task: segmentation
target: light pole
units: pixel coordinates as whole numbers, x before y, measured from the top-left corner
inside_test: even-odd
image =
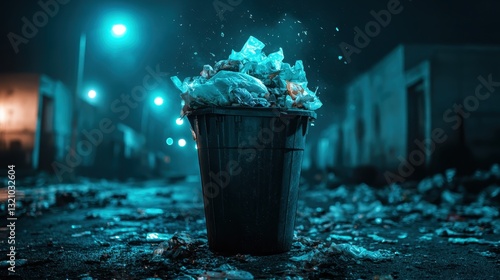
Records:
[[[73,101],[72,129],[71,142],[71,152],[73,153],[73,157],[76,150],[76,143],[78,136],[78,121],[80,106],[80,96],[82,92],[83,77],[84,73],[87,41],[87,36],[84,30],[80,33],[79,46],[77,66],[77,77],[76,82],[75,95]],[[121,24],[115,24],[112,28],[113,35],[116,37],[121,37],[125,35],[127,29],[125,25]],[[94,98],[90,96],[91,93],[89,92],[89,98]],[[95,98],[95,90],[92,94],[93,94]]]
[[[78,135],[78,118],[80,103],[80,95],[82,84],[85,59],[86,45],[86,33],[82,32],[80,35],[78,56],[77,69],[77,78],[76,82],[75,95],[73,99],[72,131],[71,138],[71,150],[72,156],[75,156],[76,150],[76,143]]]

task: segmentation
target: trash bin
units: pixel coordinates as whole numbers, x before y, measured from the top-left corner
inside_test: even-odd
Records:
[[[289,251],[292,243],[301,168],[306,136],[310,122],[317,117],[314,112],[299,109],[254,108],[242,107],[216,107],[195,110],[187,115],[197,143],[204,202],[209,248],[215,252],[233,254],[251,254],[262,255],[279,253]]]

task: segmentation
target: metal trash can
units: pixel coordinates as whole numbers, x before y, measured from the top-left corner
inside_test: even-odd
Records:
[[[292,245],[302,159],[304,152],[306,136],[310,122],[317,117],[314,112],[299,109],[255,108],[245,107],[215,107],[195,110],[187,115],[197,143],[199,163],[201,176],[209,247],[212,251],[231,254],[254,254],[259,255],[274,254],[289,251]]]

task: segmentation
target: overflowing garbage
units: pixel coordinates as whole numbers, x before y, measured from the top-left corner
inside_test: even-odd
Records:
[[[205,64],[199,76],[186,78],[182,81],[176,76],[170,77],[174,84],[182,92],[181,96],[185,103],[183,113],[200,108],[212,106],[236,106],[259,107],[295,108],[301,108],[309,110],[316,110],[323,106],[317,95],[317,89],[313,91],[309,89],[303,63],[300,59],[293,65],[283,62],[284,56],[282,48],[277,51],[267,55],[263,51],[265,44],[251,35],[239,53],[233,50],[228,59],[219,61],[213,66]]]

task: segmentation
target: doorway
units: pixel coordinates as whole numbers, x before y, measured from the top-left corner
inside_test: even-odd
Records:
[[[41,100],[41,111],[40,118],[41,116],[40,137],[40,145],[39,162],[38,167],[42,170],[50,170],[51,165],[55,158],[55,145],[54,141],[55,137],[54,123],[55,125],[54,112],[54,101],[52,97],[43,96]]]
[[[407,160],[415,168],[415,172],[413,173],[417,178],[425,174],[429,160],[429,156],[418,147],[415,142],[416,140],[423,141],[426,139],[426,129],[428,120],[426,116],[426,106],[424,82],[421,78],[415,83],[407,87],[407,143]],[[423,154],[423,158],[419,158],[422,156]]]

